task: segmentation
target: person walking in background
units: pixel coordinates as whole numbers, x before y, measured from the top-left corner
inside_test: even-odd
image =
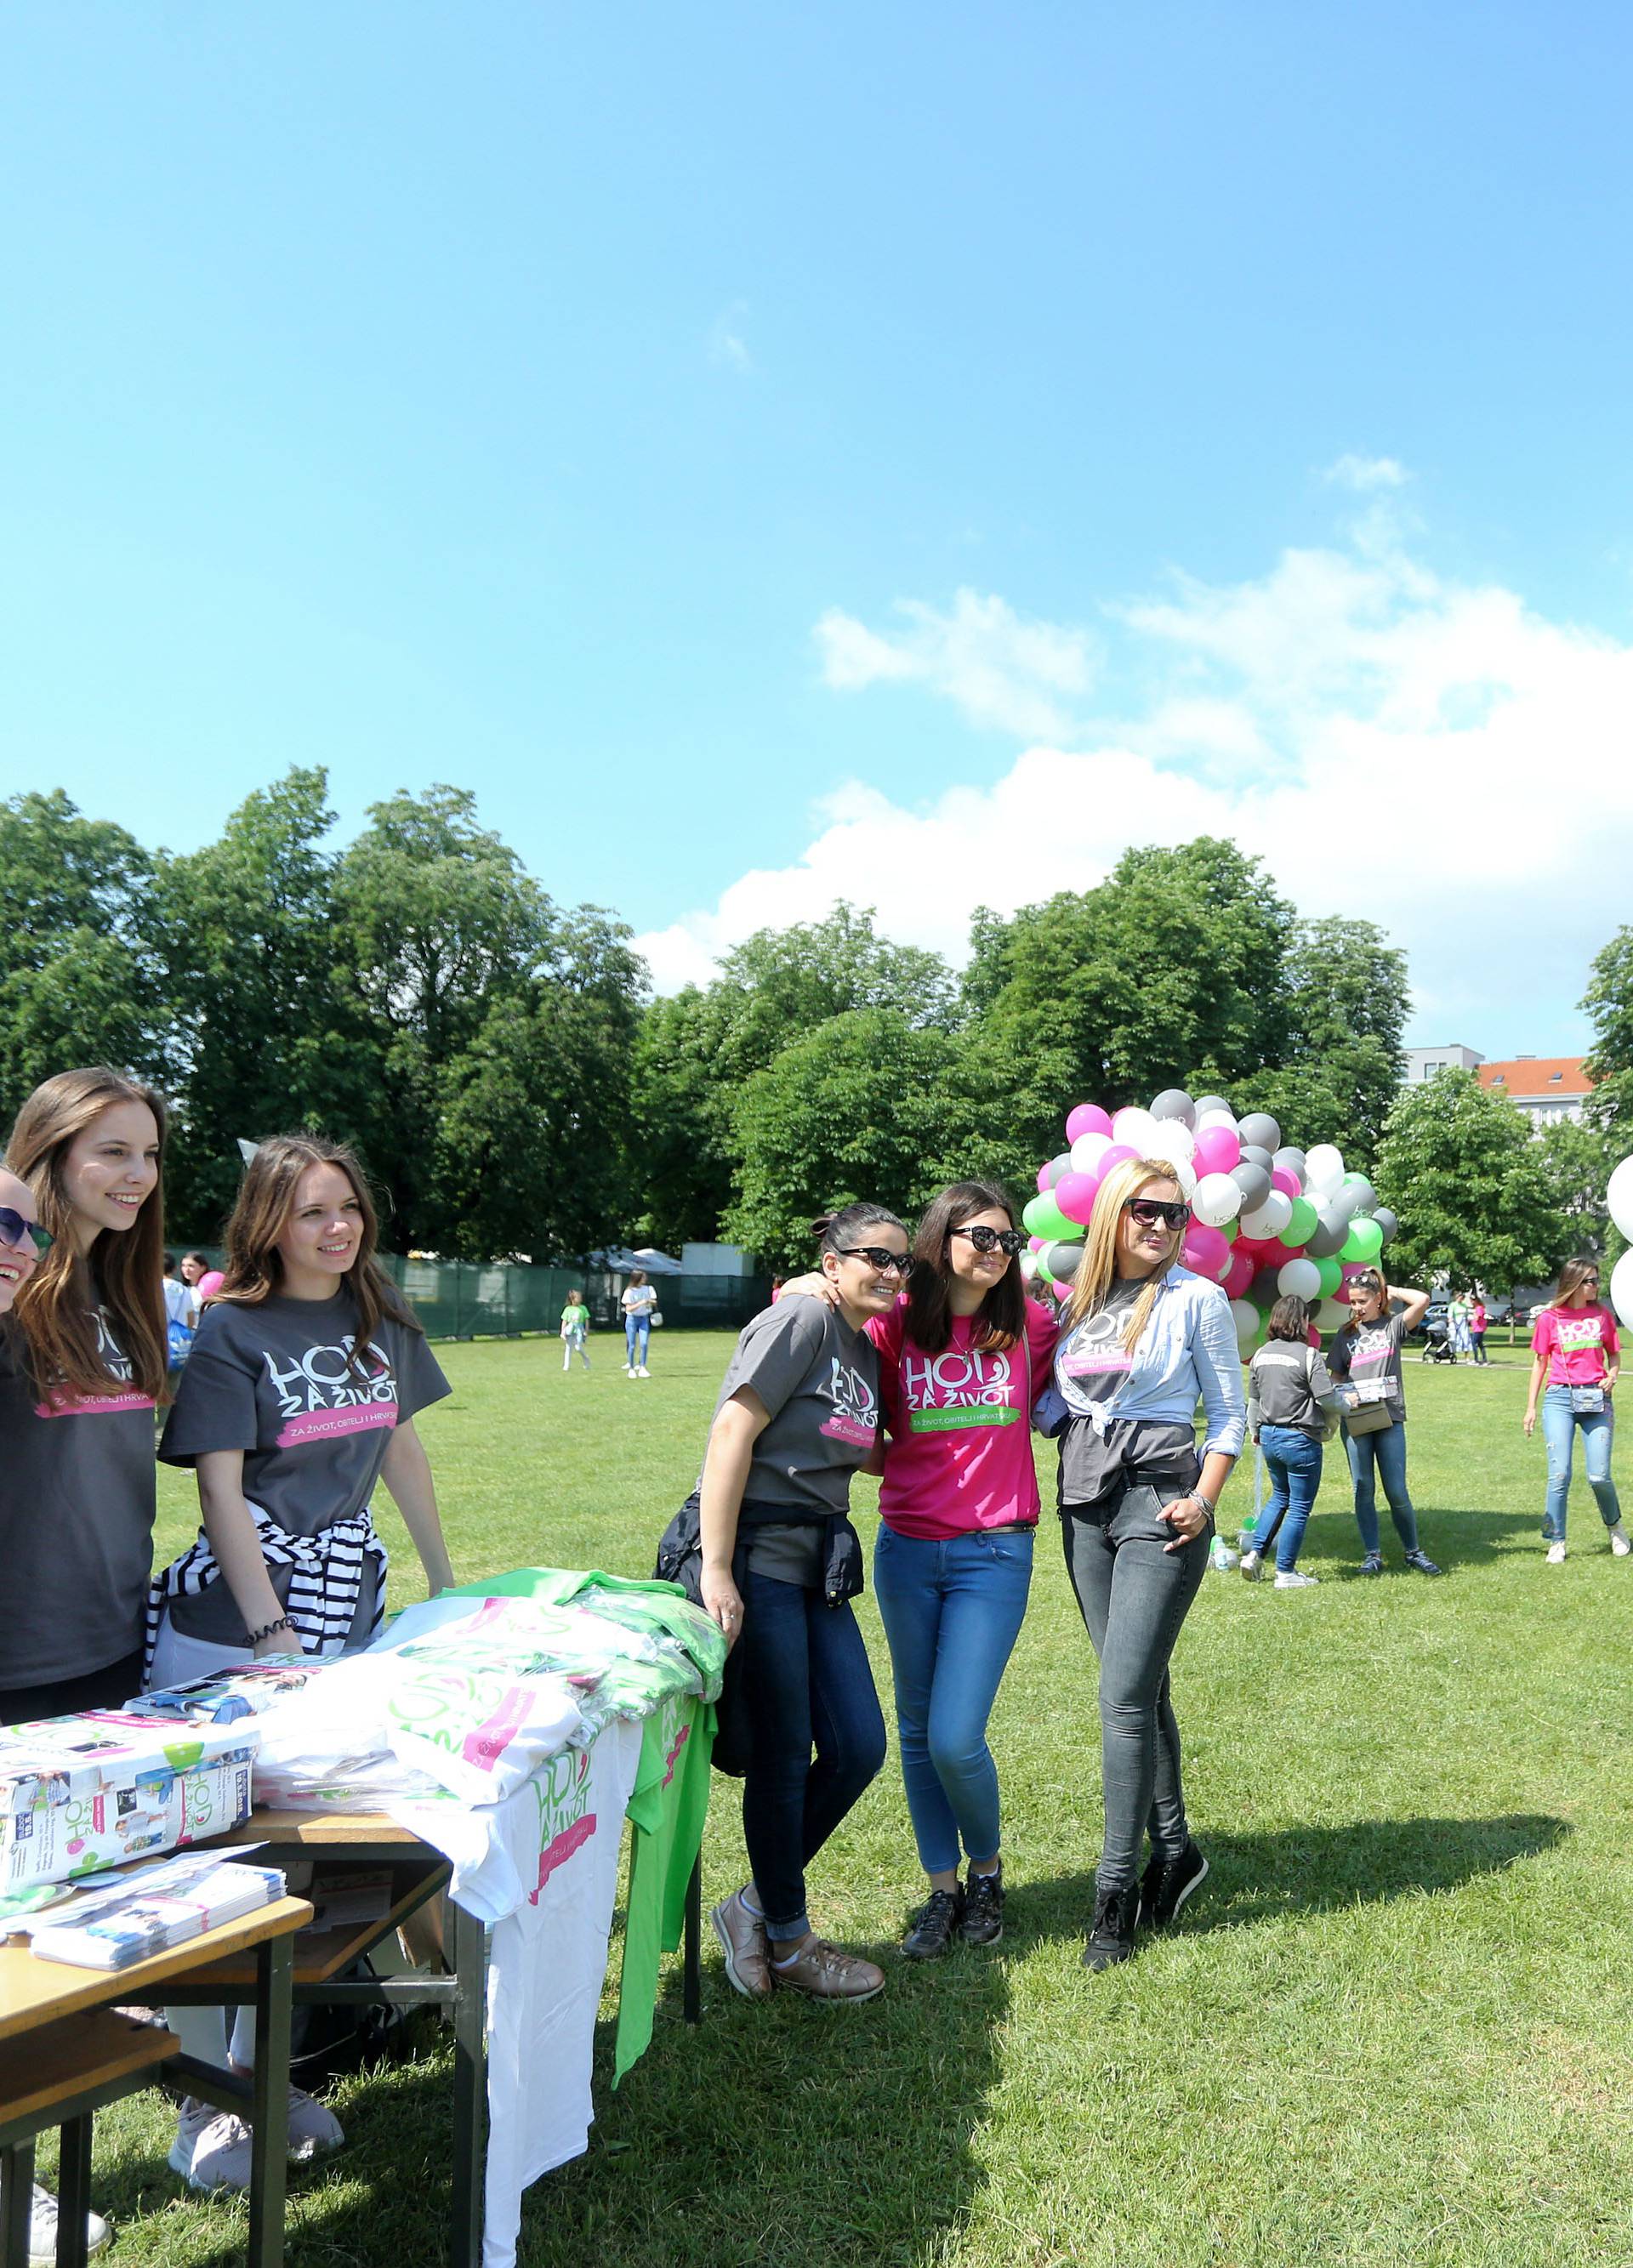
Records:
[[[647,1363],[652,1316],[657,1306],[658,1294],[643,1270],[633,1270],[622,1299],[626,1339],[626,1362],[624,1367],[627,1376],[649,1377]]]
[[[1248,1371],[1248,1424],[1253,1440],[1261,1449],[1271,1482],[1271,1494],[1252,1548],[1243,1554],[1240,1572],[1249,1580],[1258,1580],[1264,1552],[1275,1543],[1275,1588],[1289,1589],[1313,1587],[1319,1579],[1297,1571],[1297,1561],[1320,1483],[1324,1442],[1330,1432],[1338,1394],[1320,1350],[1308,1344],[1312,1316],[1306,1302],[1290,1296],[1279,1299],[1270,1309],[1267,1342],[1255,1352]]]
[[[573,1353],[577,1351],[586,1371],[590,1368],[587,1341],[589,1325],[588,1311],[579,1291],[575,1288],[569,1291],[561,1315],[560,1334],[564,1345],[563,1373],[570,1368]]]
[[[1381,1576],[1383,1565],[1376,1497],[1380,1476],[1408,1567],[1428,1577],[1442,1572],[1422,1549],[1407,1478],[1406,1412],[1400,1356],[1404,1338],[1422,1319],[1430,1303],[1427,1291],[1389,1285],[1379,1270],[1367,1267],[1349,1280],[1349,1321],[1334,1335],[1328,1364],[1334,1379],[1356,1389],[1345,1402],[1347,1414],[1354,1407],[1359,1429],[1352,1431],[1346,1414],[1346,1444],[1354,1491],[1355,1513],[1363,1548],[1363,1575]]]
[[[1183,1799],[1179,1734],[1171,1697],[1169,1661],[1186,1612],[1204,1576],[1217,1499],[1243,1444],[1245,1418],[1236,1332],[1223,1289],[1176,1264],[1190,1211],[1166,1162],[1125,1160],[1105,1174],[1097,1196],[1055,1355],[1054,1384],[1068,1417],[1060,1438],[1059,1498],[1068,1572],[1098,1661],[1105,1832],[1085,1965],[1097,1971],[1130,1957],[1138,1923],[1166,1927],[1207,1874],[1208,1864],[1191,1837]],[[1193,1415],[1201,1402],[1208,1432],[1199,1455]],[[1142,1879],[1136,1869],[1148,1831],[1152,1852]]]
[[[1473,1360],[1477,1366],[1489,1366],[1489,1359],[1485,1351],[1485,1340],[1489,1322],[1487,1307],[1482,1294],[1477,1291],[1470,1295],[1467,1324]]]
[[[1533,1329],[1533,1359],[1523,1427],[1527,1439],[1534,1432],[1540,1404],[1548,1464],[1543,1528],[1548,1565],[1563,1565],[1566,1557],[1566,1526],[1576,1431],[1583,1432],[1588,1479],[1615,1557],[1628,1556],[1633,1545],[1622,1522],[1617,1490],[1610,1470],[1615,1430],[1613,1395],[1619,1372],[1620,1343],[1614,1314],[1599,1300],[1600,1274],[1597,1263],[1576,1257],[1563,1266],[1554,1298]]]
[[[1452,1293],[1447,1305],[1447,1325],[1448,1343],[1453,1361],[1460,1355],[1471,1352],[1468,1317],[1469,1312],[1467,1293],[1459,1291]]]

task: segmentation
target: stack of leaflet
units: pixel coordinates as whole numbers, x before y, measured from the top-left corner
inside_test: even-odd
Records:
[[[153,1957],[284,1897],[285,1878],[277,1869],[193,1853],[132,1870],[111,1887],[84,1892],[37,1924],[30,1933],[33,1952],[40,1957],[69,1964],[117,1970]]]

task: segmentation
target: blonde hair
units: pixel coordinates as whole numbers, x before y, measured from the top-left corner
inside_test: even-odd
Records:
[[[1117,1277],[1116,1260],[1124,1205],[1149,1182],[1161,1181],[1180,1190],[1171,1162],[1161,1160],[1144,1159],[1122,1160],[1105,1175],[1097,1194],[1071,1296],[1062,1322],[1063,1335],[1103,1307]],[[1164,1261],[1155,1269],[1134,1302],[1119,1337],[1125,1351],[1135,1346],[1149,1321],[1163,1278],[1178,1256],[1185,1234],[1182,1227],[1172,1232],[1172,1248]]]

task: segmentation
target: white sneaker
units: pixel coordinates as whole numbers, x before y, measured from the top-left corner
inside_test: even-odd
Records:
[[[1285,1572],[1279,1572],[1275,1574],[1274,1587],[1279,1590],[1287,1590],[1315,1587],[1319,1584],[1319,1579],[1296,1570]]]
[[[635,1374],[641,1378],[647,1378],[650,1376],[649,1369],[645,1366],[640,1366]]]
[[[234,2112],[218,2111],[196,2098],[186,2098],[181,2105],[175,2141],[169,2154],[169,2165],[196,2190],[247,2189],[249,2182],[253,2135],[249,2123]],[[292,2085],[289,2090],[287,2156],[291,2161],[304,2163],[344,2146],[344,2130],[332,2111],[311,2095]]]
[[[1623,1525],[1619,1521],[1609,1528],[1608,1533],[1612,1553],[1617,1557],[1627,1557],[1633,1552],[1633,1539],[1629,1537]]]
[[[1262,1553],[1255,1549],[1243,1553],[1239,1565],[1239,1572],[1244,1578],[1251,1581],[1260,1580],[1262,1557]]]
[[[1564,1563],[1567,1556],[1566,1543],[1563,1539],[1550,1543],[1546,1554],[1546,1563],[1549,1565],[1561,1565]]]
[[[58,2204],[55,2197],[37,2183],[33,2184],[28,2257],[32,2268],[53,2268],[56,2260],[59,2220]],[[107,2221],[93,2212],[86,2213],[86,2250],[92,2254],[104,2249],[109,2242],[110,2232]]]

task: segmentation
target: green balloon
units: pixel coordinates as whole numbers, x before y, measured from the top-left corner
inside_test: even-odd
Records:
[[[1337,1257],[1315,1259],[1313,1263],[1320,1276],[1320,1299],[1329,1300],[1335,1294],[1342,1280],[1341,1265]]]
[[[1282,1233],[1281,1241],[1287,1245],[1303,1249],[1318,1230],[1319,1217],[1316,1207],[1305,1197],[1298,1197],[1291,1199],[1291,1216],[1288,1226]]]
[[[1348,1236],[1341,1249],[1341,1256],[1344,1261],[1368,1263],[1377,1261],[1382,1248],[1382,1231],[1378,1223],[1369,1216],[1356,1216],[1350,1222]]]
[[[1082,1235],[1081,1226],[1069,1221],[1061,1211],[1052,1193],[1043,1192],[1031,1199],[1023,1210],[1023,1221],[1029,1233],[1040,1238],[1046,1244],[1071,1241]]]

